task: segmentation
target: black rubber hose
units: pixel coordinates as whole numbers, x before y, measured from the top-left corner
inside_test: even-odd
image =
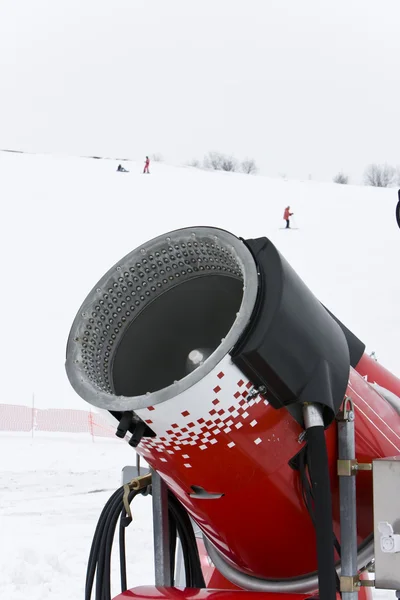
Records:
[[[122,496],[123,488],[119,488],[109,499],[103,509],[97,524],[91,547],[88,564],[85,588],[85,600],[91,600],[91,596],[98,560],[99,553],[105,524],[110,510],[117,497]]]
[[[107,600],[110,596],[110,588],[109,590],[110,583],[106,576],[107,543],[109,530],[112,525],[113,520],[117,521],[123,506],[122,502],[123,490],[121,490],[120,496],[115,498],[109,509],[102,533],[97,563],[96,584],[96,600]],[[108,587],[108,594],[107,591],[107,585]]]
[[[103,582],[103,595],[101,600],[111,600],[111,556],[114,538],[115,536],[115,531],[118,521],[122,514],[126,514],[122,496],[119,505],[115,505],[115,511],[112,512],[108,523],[108,528],[106,524],[104,544],[104,555],[103,572],[100,578]],[[129,505],[133,499],[138,493],[137,491],[130,491],[128,498]]]
[[[177,522],[177,526],[182,545],[182,549],[186,549],[185,560],[185,571],[187,579],[187,587],[202,588],[206,587],[203,574],[201,568],[200,559],[196,539],[191,521],[186,510],[170,491],[168,497],[169,503],[169,508],[173,511]]]
[[[334,537],[333,526],[331,493],[326,442],[323,426],[315,426],[307,429],[308,450],[307,454],[309,471],[313,494],[318,568],[319,596],[325,600],[336,600],[336,577],[333,541]]]
[[[120,566],[121,586],[121,592],[127,591],[126,555],[125,536],[125,530],[132,520],[127,514],[126,511],[124,504],[120,514],[119,541]],[[130,504],[133,499],[137,494],[139,492],[131,491],[128,497],[128,503]]]
[[[88,565],[92,567],[91,569],[88,569],[87,574],[86,583],[94,577],[94,570],[96,566],[98,551],[101,538],[105,522],[107,518],[109,508],[116,497],[121,493],[121,489],[119,489],[110,497],[103,509],[98,521],[93,539],[89,557],[88,561]]]
[[[115,512],[112,514],[105,533],[103,574],[101,578],[103,581],[103,596],[100,600],[111,600],[111,555],[114,537],[115,537],[115,530],[121,513],[124,509],[122,498]]]
[[[126,517],[126,512],[124,507],[121,512],[119,530],[119,545],[120,567],[121,592],[125,592],[127,589],[127,583],[126,560],[126,553],[125,536],[125,532],[126,526],[124,522],[124,518]]]
[[[111,555],[116,526],[120,518],[119,542],[120,546],[120,558],[121,592],[126,591],[127,587],[125,536],[125,528],[130,522],[123,503],[124,488],[120,487],[109,499],[103,509],[96,528],[89,556],[85,590],[85,600],[91,600],[91,596],[95,577],[96,577],[96,585],[95,596],[96,600],[111,600]],[[184,507],[169,490],[168,495],[168,501],[170,536],[171,576],[173,581],[175,568],[176,540],[177,533],[181,542],[184,559],[186,582],[186,587],[205,588],[205,584],[196,541],[191,521]],[[139,492],[131,491],[128,497],[129,504]]]

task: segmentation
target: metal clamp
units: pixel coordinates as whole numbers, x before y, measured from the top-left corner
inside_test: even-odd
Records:
[[[343,404],[343,410],[338,413],[336,417],[337,421],[354,421],[355,417],[354,405],[352,400],[350,397],[346,397]]]
[[[361,587],[375,587],[375,581],[367,579],[368,580],[360,580],[359,575],[353,576],[340,576],[340,591],[349,593],[350,592],[359,592]]]
[[[337,459],[337,474],[342,477],[347,476],[355,476],[358,471],[372,471],[372,463],[358,463],[357,459]]]
[[[129,495],[131,491],[130,486],[129,484],[125,484],[123,487],[124,491],[123,498],[123,503],[125,510],[126,514],[130,520],[133,520],[132,514],[129,502]]]
[[[130,489],[137,491],[142,489],[145,488],[151,484],[152,480],[152,475],[151,473],[147,473],[147,474],[137,477],[131,480],[129,484]]]

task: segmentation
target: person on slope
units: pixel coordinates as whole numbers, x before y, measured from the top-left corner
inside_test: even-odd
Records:
[[[290,206],[287,206],[285,209],[283,217],[284,220],[286,220],[286,228],[290,228],[290,217],[295,213],[290,212]]]
[[[150,162],[150,160],[148,156],[146,156],[145,164],[143,172],[143,174],[148,173],[146,174],[150,174],[149,168]]]
[[[120,163],[117,168],[117,172],[130,172],[127,170],[123,167],[122,166]]]

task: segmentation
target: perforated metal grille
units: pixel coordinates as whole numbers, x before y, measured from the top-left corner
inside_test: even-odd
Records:
[[[233,248],[228,247],[214,236],[200,236],[186,234],[174,239],[167,237],[163,241],[151,242],[130,254],[116,267],[107,273],[87,301],[81,314],[78,336],[74,340],[80,347],[80,360],[82,368],[88,378],[97,389],[110,394],[114,393],[112,378],[112,363],[119,341],[130,324],[153,300],[169,289],[189,279],[211,274],[225,275],[243,281],[243,273]]]

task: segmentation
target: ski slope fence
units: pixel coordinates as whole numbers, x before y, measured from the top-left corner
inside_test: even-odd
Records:
[[[115,437],[115,428],[101,415],[96,413],[78,410],[68,409],[40,409],[22,405],[0,404],[0,432],[31,433],[33,437],[35,432],[83,433],[90,434],[92,438],[99,437],[107,437],[111,438]]]

